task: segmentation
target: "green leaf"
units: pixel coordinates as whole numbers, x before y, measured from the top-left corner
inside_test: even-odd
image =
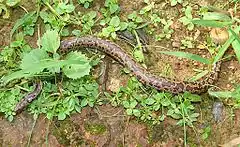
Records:
[[[133,111],[132,109],[127,109],[126,111],[127,115],[132,115]]]
[[[12,38],[12,36],[16,30],[32,17],[36,14],[36,11],[35,11],[28,13],[24,15],[21,19],[18,19],[13,28],[10,32],[10,38]]]
[[[120,22],[120,31],[126,30],[128,26],[128,23],[124,22]]]
[[[202,71],[196,75],[189,79],[189,81],[195,81],[203,77],[209,73],[209,71],[208,70],[204,70]]]
[[[110,7],[110,13],[112,14],[118,11],[119,10],[119,6],[116,4],[111,4]]]
[[[118,16],[116,16],[112,17],[112,19],[110,21],[109,25],[116,27],[118,27],[120,24],[120,20]]]
[[[214,91],[210,89],[209,88],[208,92],[210,96],[218,98],[231,98],[232,96],[232,92],[228,91]]]
[[[185,16],[190,19],[192,19],[192,13],[191,15],[192,11],[192,8],[189,6],[188,5],[185,11]]]
[[[135,50],[133,54],[137,61],[139,62],[143,62],[144,60],[144,56],[142,50],[136,49],[138,50]]]
[[[66,118],[66,114],[64,112],[60,112],[58,115],[58,120],[64,120]]]
[[[150,98],[146,99],[145,103],[149,105],[151,105],[155,103],[155,100],[153,98]]]
[[[193,60],[198,61],[205,64],[211,64],[211,63],[208,59],[204,58],[201,57],[201,56],[194,54],[183,52],[178,52],[164,51],[159,52],[161,53],[169,55],[177,56],[178,57],[185,58]]]
[[[239,62],[240,64],[240,39],[236,33],[230,28],[229,30],[231,33],[235,38],[236,39],[232,42],[232,46],[234,50],[236,55]]]
[[[136,100],[134,100],[130,102],[130,108],[135,108],[137,104],[138,104]]]
[[[228,48],[234,40],[236,38],[234,36],[230,36],[230,38],[225,42],[221,48],[219,48],[219,50],[216,56],[215,56],[213,64],[214,64],[218,61],[220,60],[218,59],[222,59],[221,58],[224,54]]]
[[[85,55],[84,55],[79,52],[72,52],[68,54],[66,58],[67,61],[78,61],[78,63],[65,66],[63,69],[64,74],[68,77],[74,79],[80,78],[86,75],[89,75],[91,67],[90,64],[90,62]],[[82,64],[83,63],[85,64]]]
[[[177,0],[171,0],[171,6],[175,6],[177,4]]]
[[[9,5],[7,6],[12,7],[18,4],[21,0],[6,0],[6,5]]]
[[[36,65],[42,60],[50,59],[46,51],[39,49],[34,49],[29,53],[24,55],[24,56],[21,63],[20,67],[22,70],[26,70],[32,67],[34,63],[34,65]]]
[[[208,20],[202,20],[204,19],[198,20],[200,19],[196,20],[198,19],[194,19],[193,18],[192,23],[195,24],[208,27],[221,27],[219,28],[228,26],[232,25],[233,22],[231,21],[222,21]]]
[[[139,117],[141,116],[140,110],[137,109],[133,109],[133,112],[132,112],[134,116]]]
[[[203,20],[212,20],[227,21],[231,21],[231,18],[227,15],[222,13],[212,12],[206,12],[208,13],[204,13],[203,18]]]
[[[84,61],[80,61],[76,59],[66,60],[62,60],[46,59],[42,59],[44,60],[37,61],[37,60],[33,63],[28,65],[28,69],[27,67],[26,69],[17,71],[2,77],[1,80],[1,84],[5,85],[6,84],[10,81],[16,79],[22,78],[23,77],[27,77],[34,76],[34,74],[39,73],[45,69],[60,67],[66,66],[69,65],[76,65],[78,64],[82,66],[83,64],[84,66],[86,62]],[[83,71],[81,72],[85,72],[87,71]],[[87,63],[89,63],[88,61]]]
[[[60,45],[60,37],[57,31],[55,30],[47,30],[46,33],[45,32],[41,39],[41,44],[43,49],[47,51],[52,53],[56,53],[56,52]]]

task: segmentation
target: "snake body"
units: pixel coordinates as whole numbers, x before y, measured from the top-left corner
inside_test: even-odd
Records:
[[[155,88],[160,91],[165,91],[170,92],[174,94],[182,93],[186,91],[199,94],[206,91],[210,85],[212,85],[218,78],[218,74],[220,70],[220,67],[221,63],[219,62],[213,65],[212,69],[209,73],[209,74],[202,78],[198,80],[193,82],[185,81],[175,81],[165,77],[157,76],[149,72],[138,63],[124,50],[119,46],[113,42],[106,40],[100,39],[95,37],[87,36],[88,37],[74,38],[73,38],[61,41],[60,50],[60,51],[65,52],[73,51],[74,50],[78,50],[81,48],[89,48],[96,49],[106,54],[123,65],[124,66],[125,66],[136,76],[139,81],[146,85],[149,85]]]
[[[34,86],[35,86],[34,90],[26,95],[19,101],[15,107],[14,111],[18,114],[19,113],[20,113],[34,100],[35,100],[42,90],[42,83],[41,81],[37,81]]]

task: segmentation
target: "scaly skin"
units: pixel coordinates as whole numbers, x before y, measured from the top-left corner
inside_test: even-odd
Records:
[[[42,89],[42,83],[41,81],[37,81],[35,84],[35,89],[30,93],[25,96],[24,97],[24,98],[19,101],[16,106],[14,110],[17,114],[22,112],[33,100],[35,100],[40,93]]]
[[[63,52],[68,52],[74,50],[78,50],[81,48],[89,48],[96,49],[106,54],[123,65],[124,66],[128,67],[129,70],[136,76],[139,81],[146,85],[149,85],[155,88],[160,91],[165,91],[170,92],[174,94],[182,93],[186,91],[199,94],[205,92],[211,84],[212,85],[218,78],[218,74],[220,70],[220,67],[221,63],[217,62],[213,67],[211,72],[206,76],[205,77],[193,82],[183,81],[174,81],[165,77],[162,77],[154,75],[149,72],[138,63],[119,46],[116,44],[110,41],[104,40],[89,36],[91,37],[74,38],[66,40],[61,41],[60,51]]]

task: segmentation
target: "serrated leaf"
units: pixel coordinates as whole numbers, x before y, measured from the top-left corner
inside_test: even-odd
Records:
[[[33,49],[32,51],[27,54],[25,54],[22,60],[20,67],[23,70],[25,70],[32,67],[34,65],[36,65],[42,60],[48,59],[49,57],[46,51],[39,49]]]
[[[60,37],[57,31],[55,30],[47,30],[46,33],[45,32],[41,39],[41,44],[43,49],[47,51],[52,53],[56,53],[56,52],[60,45]]]
[[[90,64],[90,62],[85,55],[84,55],[79,52],[72,52],[67,55],[66,60],[69,61],[73,60],[75,61],[79,61],[79,63],[68,65],[64,67],[63,66],[63,71],[66,76],[70,78],[75,79],[80,78],[86,75],[89,75],[91,67]],[[85,64],[82,64],[83,63]]]

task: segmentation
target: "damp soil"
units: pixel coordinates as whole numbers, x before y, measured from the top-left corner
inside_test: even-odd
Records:
[[[75,114],[63,121],[49,120],[42,116],[37,119],[34,128],[31,128],[35,122],[32,115],[24,112],[14,118],[14,122],[8,122],[1,114],[0,119],[0,147],[11,146],[16,147],[25,146],[29,143],[32,146],[36,146],[65,147],[70,146],[123,147],[127,146],[130,147],[151,147],[149,146],[158,147],[183,146],[184,138],[183,127],[176,125],[176,121],[168,117],[158,125],[151,125],[137,121],[136,119],[128,116],[124,113],[124,109],[120,107],[113,107],[107,104],[101,106],[97,106],[93,108],[84,108],[81,113]],[[181,6],[171,7],[164,1],[159,1],[155,0],[157,9],[164,16],[173,17],[173,28],[175,32],[170,40],[156,42],[150,36],[150,53],[146,54],[146,64],[149,70],[155,74],[164,75],[179,80],[186,79],[194,74],[193,68],[207,68],[202,65],[186,59],[181,59],[160,54],[159,52],[164,50],[171,51],[177,50],[174,46],[180,42],[186,36],[191,36],[195,33],[187,31],[177,20],[183,14],[180,10]],[[194,124],[194,128],[187,128],[187,141],[190,146],[220,146],[228,143],[235,139],[236,141],[240,135],[240,110],[235,109],[233,110],[229,107],[227,102],[223,104],[223,115],[220,122],[216,122],[213,118],[212,113],[212,109],[213,105],[217,100],[203,93],[203,101],[195,106],[200,114],[198,121]],[[222,66],[220,76],[216,86],[226,90],[232,90],[235,84],[240,82],[240,65],[236,59],[232,59],[224,62]],[[9,33],[17,19],[23,16],[24,12],[22,8],[15,8],[11,10],[11,16],[9,20],[0,21],[0,47],[10,44]],[[121,74],[122,66],[115,62],[112,62],[109,72],[109,78],[107,82],[107,90],[113,91],[119,87],[126,85],[129,76]],[[140,10],[143,6],[143,2],[138,0],[120,0],[120,5],[122,10],[121,15],[125,15],[130,13],[134,10]],[[190,2],[197,7],[204,5],[210,5],[214,4],[220,7],[222,6],[214,1],[208,0],[204,0],[199,3],[198,1]],[[211,56],[204,50],[198,48],[183,50],[201,55],[206,57]],[[206,140],[201,140],[201,130],[209,126],[211,127],[211,132]],[[30,1],[23,0],[22,6],[29,11],[34,10]],[[200,42],[210,30],[199,28],[200,34],[198,38]],[[26,39],[34,47],[36,47],[37,35],[32,36]],[[94,3],[93,8],[97,10],[104,3],[100,0],[99,3]],[[118,42],[125,48],[129,48],[126,44],[122,44],[122,42]],[[28,140],[32,131],[31,141]],[[234,54],[230,50],[230,54]]]

